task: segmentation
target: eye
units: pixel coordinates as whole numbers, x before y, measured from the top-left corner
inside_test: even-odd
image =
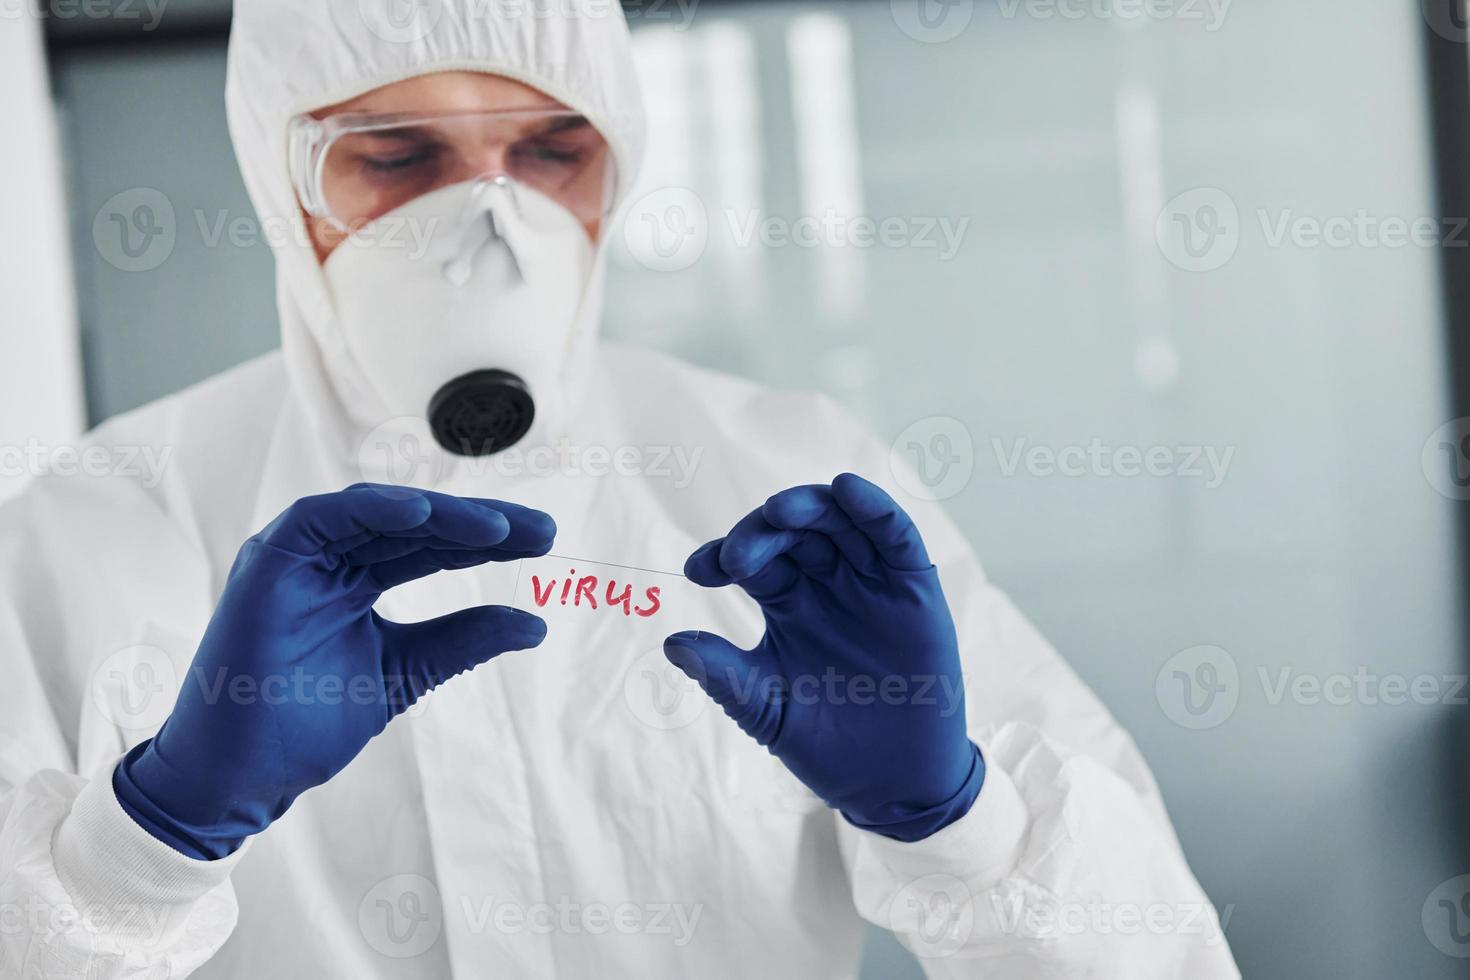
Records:
[[[559,149],[555,147],[544,146],[542,147],[534,147],[529,151],[537,159],[552,162],[573,163],[582,160],[582,155],[579,151]]]
[[[511,149],[512,160],[523,166],[561,171],[578,169],[583,166],[588,156],[587,148],[570,141],[540,138],[515,144]]]
[[[433,149],[424,149],[412,152],[387,155],[365,155],[359,159],[364,169],[376,174],[394,174],[416,168],[433,162],[437,155]]]
[[[340,145],[343,162],[351,168],[344,172],[357,174],[365,178],[393,178],[413,174],[438,162],[445,150],[443,142],[431,134],[410,129],[401,129],[350,135],[344,138]]]

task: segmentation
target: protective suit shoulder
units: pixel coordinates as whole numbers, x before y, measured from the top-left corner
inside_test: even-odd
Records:
[[[287,384],[282,353],[277,349],[249,360],[131,410],[117,415],[97,426],[88,436],[96,442],[106,442],[169,431],[180,412],[222,413],[253,406],[257,408],[279,403],[284,396]]]
[[[280,352],[272,352],[103,423],[83,440],[83,451],[110,468],[105,480],[94,480],[92,505],[108,509],[131,497],[144,497],[202,552],[226,566],[241,542],[257,529],[248,527],[263,466],[288,388]]]

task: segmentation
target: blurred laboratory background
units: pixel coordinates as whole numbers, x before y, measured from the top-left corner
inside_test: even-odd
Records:
[[[606,333],[770,383],[828,391],[914,460],[1001,583],[1133,734],[1155,772],[1193,868],[1220,912],[1243,974],[1253,978],[1461,977],[1470,951],[1465,765],[1466,704],[1461,521],[1467,489],[1459,373],[1470,232],[1443,216],[1463,207],[1470,119],[1466,32],[1458,0],[1157,0],[876,0],[849,2],[644,0],[627,4],[652,117],[651,161],[615,241]],[[50,0],[43,18],[0,6],[0,56],[12,94],[0,107],[6,135],[0,441],[47,432],[59,439],[269,350],[278,343],[268,230],[256,228],[226,132],[223,92],[230,4],[224,0]],[[889,935],[872,933],[864,978],[919,977],[919,967]],[[164,231],[167,255],[133,253],[120,231]]]

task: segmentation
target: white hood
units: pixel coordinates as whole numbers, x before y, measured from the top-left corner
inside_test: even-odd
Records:
[[[297,203],[288,168],[287,124],[295,115],[342,102],[392,82],[439,71],[472,70],[508,77],[535,88],[587,116],[610,143],[617,168],[620,200],[636,177],[644,148],[644,115],[625,19],[617,0],[561,0],[553,5],[521,0],[297,0],[235,0],[226,93],[230,130],[245,182],[261,222],[294,229],[290,236],[271,236],[277,259],[277,293],[283,351],[294,392],[327,451],[340,460],[354,459],[364,436],[379,419],[369,386],[352,359]],[[563,381],[572,390],[584,380],[596,342],[606,246],[600,246]]]

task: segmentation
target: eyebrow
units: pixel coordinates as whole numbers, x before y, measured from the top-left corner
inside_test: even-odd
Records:
[[[590,126],[590,122],[584,115],[558,118],[553,124],[541,131],[543,134],[561,132]]]
[[[362,133],[363,137],[404,142],[421,141],[426,139],[437,140],[441,134],[429,127],[410,125],[367,130]],[[522,133],[520,138],[549,135],[590,128],[590,121],[583,115],[560,117],[546,127],[530,132]]]

